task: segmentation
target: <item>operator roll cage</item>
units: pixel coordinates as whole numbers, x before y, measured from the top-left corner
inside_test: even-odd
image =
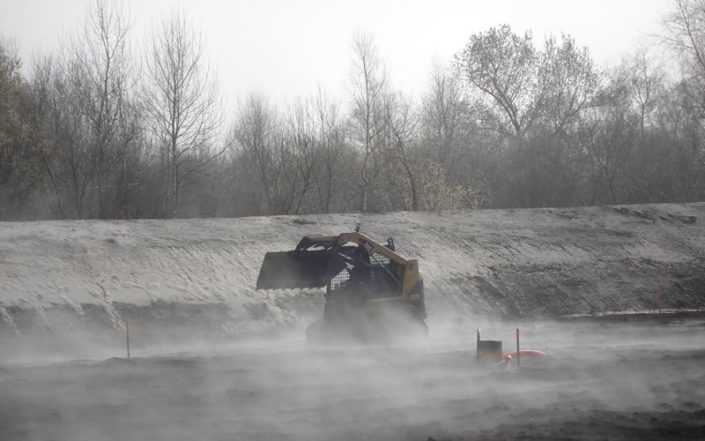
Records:
[[[324,250],[325,252],[334,253],[344,261],[349,267],[345,267],[349,273],[354,265],[364,265],[370,267],[373,266],[359,259],[359,253],[364,251],[369,259],[374,260],[378,267],[382,269],[387,275],[399,288],[403,288],[403,280],[391,272],[387,265],[383,264],[374,254],[379,254],[385,256],[388,260],[404,267],[410,262],[393,251],[393,240],[388,238],[388,245],[383,245],[358,232],[352,233],[344,233],[337,236],[312,235],[304,236],[296,247],[295,251],[300,252],[315,251]],[[347,245],[351,243],[358,246]]]

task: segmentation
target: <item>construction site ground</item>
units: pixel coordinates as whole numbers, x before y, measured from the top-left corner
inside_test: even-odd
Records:
[[[684,204],[552,209],[266,217],[238,219],[151,221],[65,221],[4,223],[0,234],[0,440],[435,440],[622,440],[705,439],[705,204]],[[429,337],[396,345],[308,345],[303,337],[306,325],[322,314],[322,290],[254,291],[254,285],[264,252],[291,249],[305,233],[333,234],[351,230],[358,222],[369,235],[383,240],[392,235],[401,254],[419,260],[426,283]],[[549,358],[521,360],[521,367],[474,363],[476,330],[481,328],[483,338],[502,340],[505,353],[514,350],[516,328],[520,328],[522,349],[544,350]],[[130,323],[131,358],[127,360],[125,324]]]

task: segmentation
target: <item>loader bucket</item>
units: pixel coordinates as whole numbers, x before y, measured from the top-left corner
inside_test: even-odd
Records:
[[[328,250],[317,250],[315,251],[302,251],[270,252],[265,254],[256,285],[256,289],[280,289],[303,288],[316,288],[325,286],[327,282],[345,268],[345,262]]]

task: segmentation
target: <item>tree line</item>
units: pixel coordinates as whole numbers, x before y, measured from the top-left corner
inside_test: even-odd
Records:
[[[254,93],[240,99],[232,119],[227,121],[213,72],[209,70],[200,33],[177,11],[165,17],[155,28],[141,56],[130,53],[130,27],[121,11],[109,3],[97,2],[88,9],[85,22],[55,54],[35,60],[27,77],[21,74],[21,61],[7,42],[0,43],[0,219],[167,218],[413,210],[563,206],[704,200],[705,192],[705,150],[702,137],[705,105],[705,0],[674,0],[671,14],[664,22],[662,40],[674,61],[665,67],[643,49],[625,57],[618,66],[607,69],[596,66],[589,52],[568,35],[548,36],[541,41],[502,25],[472,35],[451,60],[433,71],[423,95],[416,99],[394,88],[373,37],[363,32],[352,36],[347,99],[338,102],[322,91],[285,105],[275,105],[264,95]]]

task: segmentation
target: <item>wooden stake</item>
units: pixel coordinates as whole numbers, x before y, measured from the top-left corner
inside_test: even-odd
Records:
[[[663,314],[662,313],[661,302],[661,298],[662,296],[660,290],[657,294],[657,298],[658,304],[659,315]]]
[[[476,352],[476,364],[479,364],[480,360],[480,352],[479,348],[480,344],[480,328],[477,328],[477,333]]]
[[[520,368],[520,333],[519,328],[516,328],[516,346],[517,368]]]
[[[129,319],[126,319],[125,321],[126,335],[126,342],[127,354],[127,358],[130,359],[130,345],[129,326]]]

